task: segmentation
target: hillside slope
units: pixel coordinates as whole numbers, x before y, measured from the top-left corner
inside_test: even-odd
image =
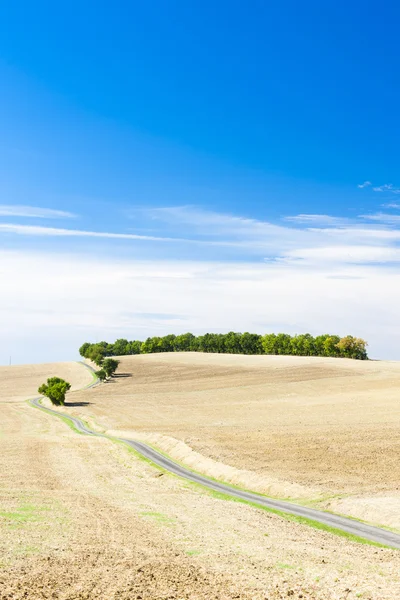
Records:
[[[7,367],[0,367],[0,402],[20,401],[36,395],[38,387],[50,377],[58,376],[70,382],[73,390],[79,389],[92,382],[93,378],[89,370],[84,368],[78,362],[62,362],[58,363],[49,363],[26,365],[19,365]]]
[[[140,434],[178,459],[201,471],[249,488],[278,496],[312,498],[329,495],[362,496],[344,511],[371,520],[378,514],[390,525],[400,528],[400,498],[398,488],[400,477],[399,449],[400,445],[400,363],[321,358],[265,356],[249,356],[175,353],[121,357],[120,377],[87,392],[74,394],[77,400],[86,399],[91,404],[74,412],[88,418],[92,417],[103,429],[131,432],[131,437]],[[214,471],[208,458],[249,473],[237,475],[219,465]],[[338,509],[337,499],[329,507]]]

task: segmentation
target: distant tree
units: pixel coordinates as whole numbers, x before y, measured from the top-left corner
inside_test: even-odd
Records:
[[[129,354],[129,344],[128,340],[124,339],[119,339],[114,342],[113,347],[113,355],[116,356],[122,356],[128,354]]]
[[[105,357],[101,350],[97,349],[95,350],[89,354],[88,358],[93,362],[99,367],[101,367],[104,361]]]
[[[87,358],[87,353],[91,346],[91,344],[87,342],[86,342],[79,348],[79,352],[82,357]]]
[[[127,354],[132,355],[140,354],[141,352],[141,350],[142,342],[141,342],[137,340],[133,340],[128,343],[127,351],[128,350]]]
[[[314,342],[315,352],[317,356],[326,356],[325,345],[326,340],[330,337],[329,334],[324,334],[317,336],[314,338]]]
[[[277,342],[277,338],[276,334],[271,333],[273,334],[265,334],[262,338],[262,343],[263,349],[265,354],[272,355],[278,354],[277,347],[278,349]]]
[[[203,352],[210,353],[223,353],[225,349],[224,340],[224,336],[220,334],[207,333],[198,338],[199,345],[198,350]]]
[[[106,371],[103,369],[99,369],[101,370],[95,371],[95,373],[96,377],[102,382],[106,380],[107,376]]]
[[[159,352],[173,352],[174,350],[174,345],[176,337],[174,334],[170,334],[161,338],[160,337],[158,344]]]
[[[60,378],[57,377],[47,378],[47,383],[42,384],[38,389],[39,393],[49,398],[54,405],[64,405],[66,393],[71,387],[70,383]]]
[[[119,361],[115,359],[111,358],[105,358],[102,364],[102,368],[105,372],[107,377],[112,377],[116,371],[119,365]]]
[[[182,334],[175,337],[173,344],[174,351],[179,352],[185,352],[190,351],[194,349],[194,342],[196,338],[193,334],[188,332],[189,333]]]
[[[242,334],[231,331],[224,335],[224,352],[232,354],[240,354],[242,350],[241,345]]]
[[[332,357],[336,357],[340,356],[340,349],[338,348],[338,344],[340,341],[340,337],[336,335],[329,335],[325,340],[323,344],[324,350],[324,356]]]
[[[291,353],[291,336],[287,334],[282,333],[278,333],[276,337],[276,340],[277,354],[282,355],[290,355]]]
[[[318,354],[316,345],[315,340],[311,334],[307,333],[305,334],[297,335],[292,337],[290,341],[290,345],[291,349],[290,354],[302,356],[315,356]]]
[[[142,343],[141,348],[141,353],[145,354],[150,353],[156,353],[160,351],[160,344],[161,338],[159,337],[149,337]]]
[[[240,338],[240,353],[248,355],[263,354],[264,352],[262,341],[262,335],[246,332],[244,332]]]
[[[337,348],[339,349],[341,356],[354,359],[365,360],[368,358],[366,348],[368,343],[363,339],[354,337],[349,335],[340,339],[340,340],[337,344]]]
[[[309,333],[292,336],[282,333],[261,335],[247,332],[241,333],[231,331],[225,334],[207,333],[196,337],[190,332],[176,336],[172,334],[161,337],[157,336],[149,337],[143,342],[136,340],[130,342],[123,338],[116,340],[112,345],[104,341],[93,344],[85,342],[80,349],[81,355],[93,361],[99,368],[103,368],[104,361],[113,356],[168,352],[197,351],[195,352],[246,354],[250,355],[261,354],[342,357],[361,359],[367,359],[367,344],[363,339],[350,336],[341,338],[335,335],[325,334],[314,337]]]

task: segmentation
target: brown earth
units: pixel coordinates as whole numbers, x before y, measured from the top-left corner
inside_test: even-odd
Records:
[[[22,402],[10,401],[1,403],[0,436],[0,599],[129,599],[259,599],[294,598],[335,600],[360,598],[378,600],[399,598],[400,593],[400,553],[358,544],[239,503],[220,499],[175,477],[163,475],[127,449],[110,441],[78,435],[61,421]],[[90,401],[90,406],[65,409],[101,416],[98,407],[102,402],[112,422],[112,410],[125,395],[115,393],[124,389],[127,398],[128,380],[133,390],[133,378],[121,377],[113,383],[70,395],[69,402]],[[226,376],[219,371],[209,383],[211,389],[222,389]],[[155,387],[172,385],[162,365]],[[151,362],[155,357],[140,357],[135,363]],[[190,389],[189,376],[179,380]],[[25,393],[25,384],[22,392],[14,385],[14,395]],[[154,398],[147,396],[149,409]],[[4,385],[4,370],[0,370]]]
[[[176,353],[121,358],[120,377],[83,394],[77,393],[76,398],[84,397],[93,404],[77,412],[93,419],[102,429],[123,431],[157,445],[177,459],[202,472],[274,496],[318,500],[325,499],[324,506],[374,522],[400,528],[400,363],[394,362],[298,357],[246,356]],[[124,377],[124,372],[133,376]]]

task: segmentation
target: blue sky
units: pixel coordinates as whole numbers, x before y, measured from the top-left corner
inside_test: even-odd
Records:
[[[322,3],[208,2],[71,2],[65,7],[40,1],[4,3],[0,6],[0,328],[2,335],[0,363],[52,361],[76,358],[76,348],[85,340],[146,337],[155,334],[234,330],[351,333],[367,338],[372,357],[400,359],[398,313],[400,297],[400,250],[399,98],[397,26],[400,10],[394,3]]]

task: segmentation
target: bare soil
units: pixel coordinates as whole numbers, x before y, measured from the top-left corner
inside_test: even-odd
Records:
[[[243,504],[220,499],[177,478],[162,473],[139,458],[125,447],[107,440],[78,435],[60,420],[22,402],[8,400],[1,403],[0,436],[0,600],[38,599],[87,600],[219,599],[270,600],[288,597],[319,600],[355,599],[388,600],[400,597],[400,552],[357,544]],[[133,390],[133,378],[121,377],[113,383],[70,395],[70,402],[90,401],[87,407],[66,406],[65,411],[85,412],[112,421],[112,410],[123,397],[114,393],[123,386],[127,398],[128,379]],[[219,367],[209,389],[224,389]],[[97,413],[97,397],[107,407],[107,411]],[[155,386],[171,385],[164,371],[164,384],[161,376]],[[23,391],[14,385],[15,396],[22,395]]]
[[[93,419],[102,429],[123,431],[152,442],[186,464],[203,472],[252,489],[280,497],[325,500],[325,507],[380,523],[400,528],[400,363],[394,362],[298,357],[247,356],[177,353],[129,357],[121,357],[120,377],[87,392],[74,394],[74,398],[86,398],[92,404],[77,412]]]

